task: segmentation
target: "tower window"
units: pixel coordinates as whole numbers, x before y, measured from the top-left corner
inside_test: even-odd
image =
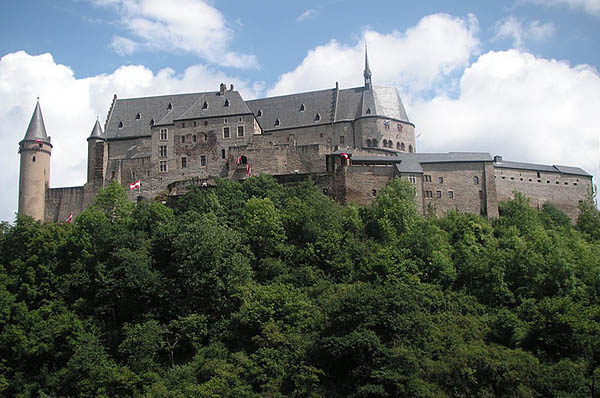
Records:
[[[160,140],[162,140],[163,141],[168,139],[168,129],[160,129]]]
[[[230,103],[228,99],[226,99],[224,103],[224,107],[229,107]]]
[[[413,151],[413,146],[411,145],[409,145],[409,153],[412,153]]]
[[[305,110],[305,105],[303,104],[301,104],[299,111],[302,112],[306,111]]]
[[[165,145],[160,145],[159,148],[159,157],[167,157],[167,146]]]
[[[140,120],[141,119],[141,115],[142,114],[138,113],[136,115],[136,120]]]
[[[321,119],[321,117],[319,113],[318,112],[315,116],[314,122],[315,121],[320,121]]]
[[[207,108],[208,110],[208,104],[205,100],[202,106],[202,109],[206,110]]]
[[[405,144],[403,143],[400,144],[400,149],[401,151],[405,151],[406,147],[405,149]]]
[[[261,109],[260,108],[257,112],[257,115],[255,115],[259,118],[262,117],[263,114]]]
[[[443,177],[439,177],[438,181],[439,181],[440,184],[443,184],[444,182],[444,178]]]
[[[275,121],[274,126],[280,126],[280,120],[278,117]]]

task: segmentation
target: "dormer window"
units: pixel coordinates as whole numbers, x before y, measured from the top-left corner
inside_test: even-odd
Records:
[[[152,118],[150,121],[150,126],[153,126],[155,123],[154,119]]]
[[[317,122],[321,120],[320,114],[318,112],[315,116],[314,121]]]
[[[275,121],[274,126],[276,127],[280,126],[280,120],[278,117]]]
[[[369,107],[366,112],[366,114],[371,114],[371,110]]]
[[[301,104],[299,111],[302,112],[306,111],[305,110],[305,105],[303,104]]]
[[[256,116],[258,117],[262,117],[262,110],[259,109]]]
[[[142,114],[138,113],[136,115],[136,120],[140,120],[141,119],[141,115]]]
[[[207,108],[208,110],[208,104],[205,100],[202,106],[202,109],[206,110]]]
[[[118,125],[118,128],[121,129],[122,129],[124,125],[122,121],[120,121]]]
[[[167,107],[167,111],[171,111],[172,109],[172,105],[170,102]]]
[[[224,107],[229,107],[230,103],[228,99],[226,99],[224,103]]]

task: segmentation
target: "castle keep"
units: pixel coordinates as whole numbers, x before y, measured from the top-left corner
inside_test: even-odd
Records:
[[[364,86],[341,90],[337,84],[330,89],[245,101],[235,87],[221,84],[218,91],[126,99],[113,98],[104,127],[97,120],[88,139],[88,160],[87,183],[82,187],[49,188],[50,157],[52,146],[46,132],[39,102],[36,107],[24,138],[18,145],[21,156],[19,191],[19,212],[43,221],[64,221],[70,214],[77,215],[90,205],[99,189],[115,180],[126,187],[139,180],[142,189],[130,191],[130,198],[180,195],[191,185],[210,187],[218,176],[238,180],[261,174],[270,174],[284,184],[312,178],[324,193],[343,203],[348,202],[367,204],[390,179],[397,177],[406,179],[416,186],[418,208],[422,211],[442,214],[453,209],[493,217],[498,215],[498,202],[512,197],[515,190],[528,195],[532,206],[540,207],[548,201],[563,210],[574,220],[577,216],[577,204],[585,197],[593,178],[579,167],[549,166],[507,161],[487,153],[418,153],[415,140],[415,125],[409,120],[396,88],[374,86],[365,52]]]

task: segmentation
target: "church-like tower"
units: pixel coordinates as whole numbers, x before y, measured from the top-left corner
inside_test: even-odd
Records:
[[[37,220],[43,221],[45,216],[45,202],[46,192],[49,186],[50,170],[50,159],[52,146],[47,135],[39,101],[39,98],[37,103],[24,138],[19,144],[20,162],[19,191],[19,202],[18,213],[24,215],[30,216]]]
[[[88,139],[88,165],[87,182],[95,187],[102,188],[104,185],[104,180],[108,158],[108,147],[105,141],[105,137],[98,119],[96,122]]]

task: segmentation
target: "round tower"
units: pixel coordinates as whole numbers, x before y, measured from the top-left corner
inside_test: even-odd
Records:
[[[88,165],[87,182],[92,185],[101,187],[103,186],[107,155],[105,152],[106,148],[105,141],[105,137],[98,119],[97,119],[90,135],[87,139],[88,143]]]
[[[18,213],[30,216],[37,220],[44,221],[46,191],[49,187],[50,169],[50,159],[52,146],[50,142],[50,137],[47,136],[44,122],[38,98],[38,100],[24,138],[19,144],[20,162],[19,191],[19,198]]]

